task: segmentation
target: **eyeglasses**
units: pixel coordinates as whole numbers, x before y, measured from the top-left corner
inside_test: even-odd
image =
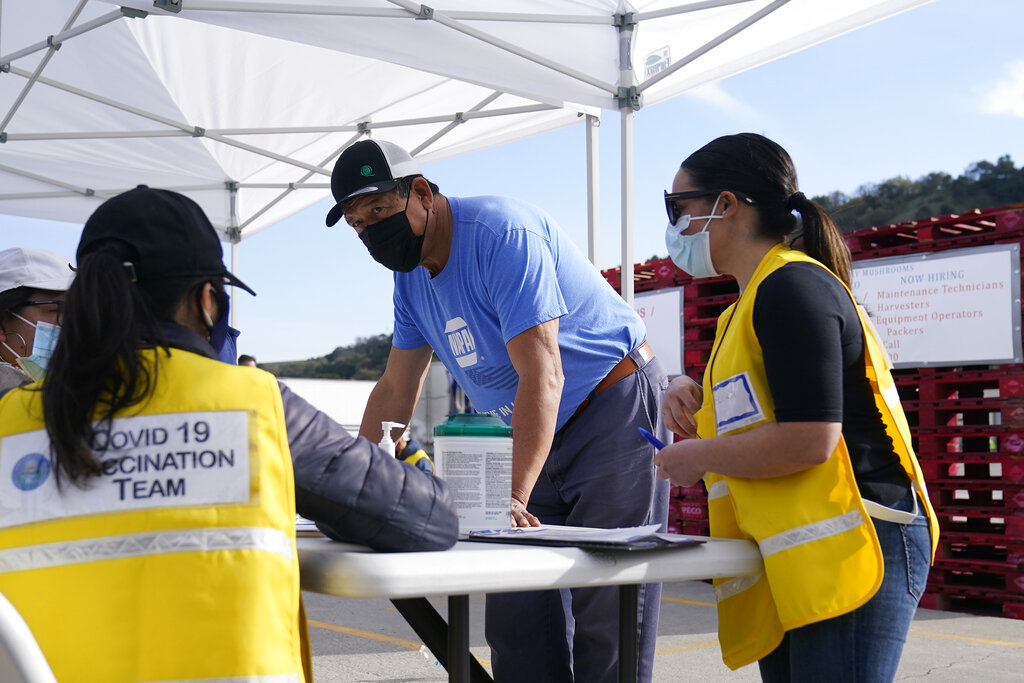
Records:
[[[63,300],[28,300],[14,307],[18,309],[30,306],[38,307],[46,313],[51,314],[55,314],[57,321],[61,321],[62,317],[64,302]]]
[[[664,196],[666,211],[671,224],[675,225],[682,214],[675,203],[679,201],[703,197],[714,196],[720,194],[726,190],[717,189],[715,190],[694,190],[675,193],[664,192]],[[752,205],[755,203],[753,199],[746,195],[740,192],[730,190],[736,197],[748,204]]]

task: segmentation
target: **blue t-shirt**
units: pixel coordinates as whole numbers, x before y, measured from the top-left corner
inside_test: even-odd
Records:
[[[531,327],[559,317],[558,341],[565,380],[556,426],[561,427],[609,370],[647,337],[643,322],[545,212],[527,203],[508,198],[490,197],[449,198],[453,219],[451,251],[443,271],[432,279],[425,267],[394,275],[394,347],[411,350],[429,344],[469,397],[476,411],[493,413],[510,424],[518,377],[507,353],[506,342]]]

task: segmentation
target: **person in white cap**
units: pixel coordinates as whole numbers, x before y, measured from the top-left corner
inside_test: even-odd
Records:
[[[48,251],[37,249],[12,248],[0,251],[0,395],[15,386],[40,379],[59,334],[60,315],[65,293],[74,277],[67,258]]]

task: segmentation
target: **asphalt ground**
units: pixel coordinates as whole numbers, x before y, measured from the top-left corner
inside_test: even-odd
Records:
[[[345,599],[304,592],[314,659],[314,673],[316,683],[410,682],[447,681],[447,672],[427,653],[421,651],[422,643],[388,600]],[[896,680],[903,681],[1013,683],[1024,681],[1024,620],[977,616],[962,613],[919,609],[908,639]],[[732,672],[722,663],[716,635],[716,617],[710,585],[703,582],[671,583],[664,586],[654,669],[654,682],[706,681],[741,682],[760,681],[756,664]],[[483,637],[484,596],[472,595],[470,602],[471,634],[470,643],[473,654],[489,670],[489,651]],[[431,601],[442,615],[446,615],[446,600]]]

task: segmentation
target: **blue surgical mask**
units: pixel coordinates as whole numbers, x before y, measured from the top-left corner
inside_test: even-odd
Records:
[[[35,328],[33,344],[28,356],[19,356],[6,342],[2,343],[15,357],[18,365],[37,382],[44,377],[46,368],[56,346],[60,333],[61,326],[42,321],[34,323],[12,311],[10,314]]]
[[[679,268],[695,278],[710,277],[719,275],[712,262],[710,250],[710,235],[707,230],[712,220],[723,216],[715,215],[718,202],[717,197],[709,215],[701,216],[681,215],[674,225],[669,223],[666,230],[665,241],[671,259]],[[701,232],[687,235],[682,233],[696,220],[707,220]]]

